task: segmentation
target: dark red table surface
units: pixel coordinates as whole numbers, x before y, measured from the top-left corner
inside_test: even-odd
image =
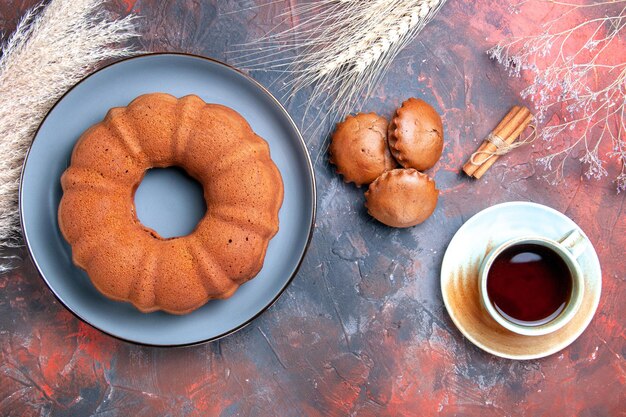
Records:
[[[524,79],[511,79],[483,53],[512,27],[532,34],[550,4],[538,4],[532,16],[508,14],[508,0],[451,0],[431,25],[398,57],[381,85],[364,108],[389,116],[404,99],[415,95],[433,103],[445,118],[446,142],[443,158],[432,172],[442,192],[436,213],[426,224],[407,230],[390,229],[370,219],[363,206],[363,191],[343,183],[324,159],[315,166],[318,184],[318,218],[313,241],[299,274],[277,303],[247,327],[223,340],[183,349],[166,349],[135,346],[107,336],[79,321],[55,300],[25,254],[16,271],[0,276],[0,416],[343,416],[441,415],[446,416],[626,416],[626,334],[624,330],[626,309],[626,193],[616,194],[614,183],[582,180],[582,167],[575,161],[566,166],[566,181],[556,188],[542,181],[540,168],[532,161],[543,145],[523,148],[497,162],[480,183],[458,175],[462,163],[511,105],[519,102],[518,93],[524,86]],[[603,291],[597,314],[583,335],[565,350],[541,360],[513,361],[494,357],[473,346],[457,330],[447,314],[440,294],[439,273],[444,250],[457,229],[472,215],[493,204],[517,199],[549,205],[574,219],[589,235],[598,253],[603,271]],[[185,51],[225,60],[232,45],[254,38],[275,25],[286,3],[229,14],[253,5],[255,1],[120,0],[108,3],[111,10],[121,15],[134,11],[141,16],[139,48],[149,51]],[[0,28],[6,37],[33,0],[5,1],[0,5]],[[302,97],[286,106],[297,121],[302,122]],[[269,86],[276,75],[257,71],[250,75]],[[310,151],[317,154],[322,138],[308,137]],[[278,94],[276,83],[269,88]]]

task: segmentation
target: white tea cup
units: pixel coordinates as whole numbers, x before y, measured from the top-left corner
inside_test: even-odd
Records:
[[[574,316],[582,304],[584,289],[584,278],[577,259],[584,251],[589,243],[586,237],[578,230],[573,230],[557,241],[540,236],[532,236],[518,237],[507,241],[492,249],[484,259],[481,264],[479,272],[479,292],[482,304],[491,317],[499,324],[505,328],[518,334],[529,336],[541,336],[555,331],[566,325]],[[537,245],[547,248],[563,260],[569,271],[571,279],[571,291],[563,309],[554,317],[538,325],[524,325],[513,321],[505,317],[494,305],[487,292],[487,284],[489,272],[496,258],[504,251],[514,246],[526,244]]]

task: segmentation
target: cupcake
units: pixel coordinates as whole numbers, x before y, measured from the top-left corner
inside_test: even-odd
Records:
[[[367,208],[370,215],[388,226],[403,228],[414,226],[423,222],[433,213],[437,204],[439,192],[436,188],[435,182],[428,176],[414,169],[394,169],[383,174],[370,184],[369,188],[365,194]]]
[[[336,171],[343,176],[345,182],[352,182],[359,187],[369,184],[383,173],[397,166],[390,152],[387,140],[387,119],[374,113],[361,113],[354,116],[349,116],[342,122],[338,124],[332,137],[329,149],[330,157],[330,162],[336,166]]]
[[[400,165],[406,168],[412,168],[421,171],[431,168],[441,157],[443,146],[443,126],[441,118],[434,108],[424,101],[416,98],[409,98],[397,110],[388,128],[388,139],[391,152]]]

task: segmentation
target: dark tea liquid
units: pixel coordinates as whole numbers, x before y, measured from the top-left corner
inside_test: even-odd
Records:
[[[525,326],[536,326],[544,324],[555,318],[562,312],[569,300],[572,287],[572,277],[568,267],[561,257],[549,248],[535,244],[519,244],[506,249],[497,256],[488,272],[487,285],[487,290],[489,298],[498,312],[509,321]]]

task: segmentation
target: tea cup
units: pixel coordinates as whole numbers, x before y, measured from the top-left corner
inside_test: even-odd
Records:
[[[560,239],[554,240],[541,236],[527,236],[517,237],[506,241],[492,249],[483,260],[480,267],[478,285],[482,305],[490,316],[501,326],[515,333],[528,336],[541,336],[555,331],[566,325],[575,315],[582,303],[584,290],[584,277],[577,259],[584,251],[589,243],[588,239],[578,230],[572,230]],[[490,297],[487,286],[490,271],[496,258],[506,250],[518,245],[536,245],[549,249],[564,262],[568,269],[571,281],[571,290],[563,308],[554,317],[550,316],[548,320],[537,325],[527,325],[512,320],[496,307]]]

